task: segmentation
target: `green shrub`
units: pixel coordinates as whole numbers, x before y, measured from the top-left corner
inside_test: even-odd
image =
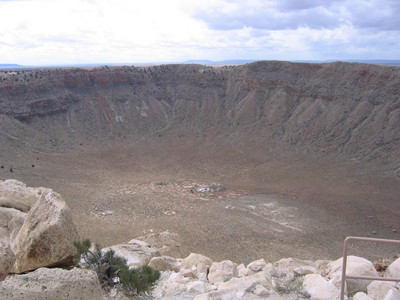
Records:
[[[137,294],[147,293],[152,290],[156,281],[160,278],[160,272],[149,267],[145,266],[134,269],[129,269],[125,259],[117,256],[113,250],[109,250],[103,253],[99,245],[97,244],[93,247],[91,241],[87,239],[80,242],[73,242],[77,250],[74,260],[77,266],[90,269],[96,272],[101,285],[105,290],[117,285],[122,286],[123,292],[130,295]]]

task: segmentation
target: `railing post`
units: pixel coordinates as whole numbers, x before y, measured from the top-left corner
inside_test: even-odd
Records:
[[[400,282],[400,278],[388,278],[369,276],[355,276],[351,275],[347,276],[346,274],[347,262],[347,254],[348,250],[347,248],[349,241],[353,240],[358,241],[369,241],[381,243],[398,244],[400,244],[400,240],[379,239],[375,238],[371,238],[355,237],[350,236],[346,238],[345,237],[343,248],[343,261],[342,268],[341,289],[340,300],[344,300],[344,294],[346,281],[346,277],[348,278],[366,280],[372,280],[391,281]]]

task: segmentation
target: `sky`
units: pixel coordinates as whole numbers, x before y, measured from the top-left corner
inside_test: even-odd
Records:
[[[190,60],[333,60],[360,59],[400,59],[400,0],[0,0],[0,64],[13,63],[24,65],[52,65],[106,63],[183,62]]]

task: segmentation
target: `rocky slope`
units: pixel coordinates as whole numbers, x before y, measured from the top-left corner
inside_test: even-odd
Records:
[[[197,65],[167,65],[151,67],[122,67],[86,69],[49,69],[0,73],[0,99],[1,145],[3,151],[10,145],[28,145],[39,148],[48,145],[50,149],[78,148],[81,142],[90,142],[93,146],[110,141],[134,142],[144,137],[181,136],[203,137],[212,136],[222,143],[245,145],[250,141],[265,151],[285,147],[340,156],[344,155],[361,160],[376,160],[390,164],[392,169],[397,170],[400,165],[400,103],[399,99],[400,71],[399,67],[346,63],[313,64],[276,62],[258,62],[241,66],[216,68]],[[253,149],[246,147],[247,154],[252,155]]]

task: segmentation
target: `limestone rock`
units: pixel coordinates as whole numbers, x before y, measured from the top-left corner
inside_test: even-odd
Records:
[[[7,274],[11,271],[13,266],[15,262],[15,256],[11,249],[10,250],[9,244],[3,241],[0,241],[0,274]]]
[[[190,255],[182,260],[182,267],[186,269],[190,269],[194,266],[195,268],[198,264],[202,264],[209,267],[210,266],[212,265],[213,261],[209,258],[203,255],[194,253],[191,253]]]
[[[247,265],[247,269],[252,272],[255,273],[259,272],[263,270],[267,264],[267,263],[264,259],[261,259],[254,261],[250,263]]]
[[[377,281],[372,281],[368,286],[367,288],[368,296],[376,300],[381,299],[383,299],[385,296],[389,291],[389,290],[394,289],[396,285],[395,282]]]
[[[167,279],[160,282],[159,285],[161,289],[161,295],[157,295],[160,296],[173,296],[180,295],[186,291],[187,290],[187,286],[186,286],[190,281],[190,279],[182,277],[179,273],[171,273]]]
[[[40,197],[29,211],[24,222],[15,239],[14,245],[12,245],[12,250],[17,258],[12,272],[19,273],[36,269],[40,267],[63,265],[71,264],[75,249],[73,242],[79,240],[77,230],[72,220],[72,215],[70,210],[62,199],[60,195],[49,189],[47,189],[42,192]]]
[[[54,299],[61,300],[79,299],[84,300],[103,300],[102,290],[97,277],[96,273],[90,270],[75,268],[71,270],[67,270],[55,268],[53,269],[41,268],[27,274],[8,276],[4,281],[0,282],[0,299],[15,300],[23,300],[27,299],[44,300]]]
[[[302,266],[294,269],[294,273],[299,276],[305,276],[303,275],[313,274],[317,273],[317,268],[310,266]]]
[[[199,294],[206,293],[207,291],[207,286],[205,282],[203,281],[197,280],[199,281],[194,281],[187,284],[187,292],[193,294]]]
[[[22,212],[28,212],[35,203],[40,197],[42,193],[46,189],[41,187],[37,188],[28,187],[25,183],[13,179],[9,179],[4,181],[0,181],[0,207],[14,208]]]
[[[171,233],[168,231],[164,231],[166,232],[152,234],[141,237],[136,238],[136,240],[147,242],[152,248],[156,248],[162,256],[169,256],[175,258],[182,258],[181,248],[181,244],[179,240],[179,236],[175,233]]]
[[[10,272],[13,268],[15,261],[15,255],[11,248],[18,233],[24,222],[26,214],[19,211],[13,208],[8,208],[0,207],[0,273],[6,274]]]
[[[10,248],[12,246],[17,235],[25,220],[27,214],[13,208],[8,208],[0,207],[0,240],[10,244]]]
[[[383,276],[387,277],[396,278],[400,278],[400,258],[399,258],[394,261],[394,262],[390,264],[386,270],[385,275]]]
[[[208,278],[209,282],[213,283],[220,282],[225,282],[233,278],[234,277],[238,277],[238,273],[237,264],[236,264],[229,260],[224,260],[226,261],[218,262],[214,262],[211,266],[209,271]]]
[[[378,276],[378,273],[375,269],[373,263],[363,258],[355,256],[347,256],[347,266],[346,271],[347,275],[370,276]],[[336,287],[340,287],[342,273],[342,269],[343,259],[341,258],[328,264],[326,271],[326,276]],[[366,280],[346,279],[347,289],[348,295],[352,295],[358,292],[367,292],[367,287],[372,281]]]
[[[338,288],[330,282],[329,282],[319,274],[309,274],[304,277],[303,286],[304,291],[310,295],[311,299],[328,300],[337,300],[340,296],[340,292]]]
[[[390,289],[386,295],[383,300],[400,300],[400,291],[394,289]]]
[[[135,268],[147,265],[153,257],[160,256],[160,254],[157,249],[151,248],[149,244],[143,241],[133,239],[126,244],[121,244],[110,246],[112,247],[103,248],[102,251],[105,252],[112,248],[116,255],[125,258],[127,261],[127,265],[131,268]]]
[[[162,256],[160,257],[153,257],[148,264],[148,266],[159,271],[165,271],[169,270],[172,271],[179,272],[181,268],[181,264],[178,260],[168,256]]]
[[[353,300],[375,300],[363,292],[358,292],[353,296]]]
[[[246,268],[244,264],[240,264],[240,266],[239,264],[237,268],[238,270],[238,277],[243,277],[248,275],[249,271],[250,270]]]
[[[315,263],[311,261],[306,260],[302,260],[295,258],[284,258],[274,263],[273,266],[278,269],[284,269],[289,271],[293,273],[295,269],[304,266],[309,266],[316,267]]]

